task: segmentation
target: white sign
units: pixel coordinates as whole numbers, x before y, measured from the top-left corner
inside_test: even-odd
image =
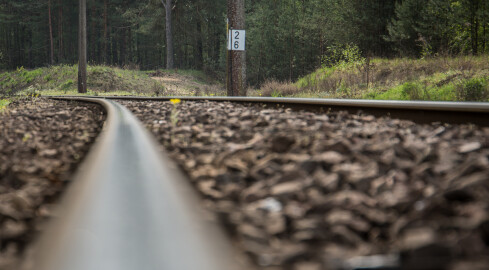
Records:
[[[243,51],[245,50],[245,41],[246,31],[244,30],[236,30],[232,29],[234,30],[229,30],[229,34],[228,39],[229,43],[228,44],[228,50]]]

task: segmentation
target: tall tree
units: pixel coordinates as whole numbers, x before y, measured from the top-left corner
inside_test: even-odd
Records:
[[[174,56],[173,43],[172,22],[172,11],[173,7],[172,0],[161,0],[162,5],[163,4],[165,10],[165,14],[166,36],[166,55],[167,59],[166,64],[167,69],[173,69],[174,67]]]
[[[54,51],[53,32],[52,22],[51,9],[51,0],[48,0],[48,17],[49,31],[50,49],[50,64],[53,65],[54,63]]]
[[[86,0],[79,0],[79,30],[78,44],[79,42],[78,51],[79,60],[78,69],[78,93],[87,93],[87,38],[86,7]]]

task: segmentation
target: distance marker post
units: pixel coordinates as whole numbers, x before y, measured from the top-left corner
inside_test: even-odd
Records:
[[[246,54],[245,49],[246,43],[245,18],[244,0],[228,0],[228,17],[227,32],[226,30],[227,38],[227,96],[246,96]]]

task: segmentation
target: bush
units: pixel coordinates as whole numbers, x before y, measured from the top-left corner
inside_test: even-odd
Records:
[[[422,87],[418,84],[410,82],[409,82],[402,84],[402,95],[403,99],[412,100],[423,100],[423,91]]]
[[[268,97],[280,97],[293,95],[298,93],[300,89],[296,86],[290,83],[282,83],[272,79],[262,84],[261,88],[261,92],[263,96]]]
[[[457,98],[462,101],[486,101],[489,96],[489,89],[487,80],[480,78],[475,78],[468,80],[464,81],[457,86]]]
[[[60,85],[60,89],[66,91],[73,87],[74,85],[74,81],[70,79],[69,79]]]
[[[322,58],[322,62],[323,66],[330,66],[328,67],[337,66],[344,66],[348,64],[358,63],[362,65],[365,61],[365,58],[362,57],[362,54],[358,46],[354,44],[347,44],[343,45],[335,45],[328,47],[326,54]]]

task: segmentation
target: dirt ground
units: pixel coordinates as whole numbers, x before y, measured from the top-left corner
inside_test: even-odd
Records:
[[[157,71],[150,75],[151,78],[164,84],[166,89],[165,95],[172,96],[214,96],[223,95],[225,90],[222,85],[215,84],[211,84],[199,81],[191,75],[185,75],[177,73],[173,73]]]

